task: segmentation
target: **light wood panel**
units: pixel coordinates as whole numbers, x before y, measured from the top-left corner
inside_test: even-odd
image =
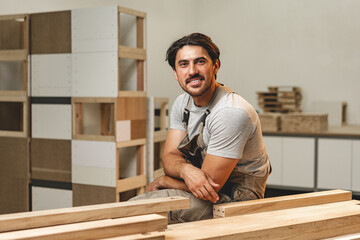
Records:
[[[110,237],[121,236],[130,234],[143,233],[151,231],[160,231],[165,229],[167,225],[167,218],[157,214],[146,215],[115,219],[110,219],[94,221],[49,227],[37,229],[33,229],[4,233],[0,233],[0,239],[13,239],[19,240],[23,239],[30,240],[43,240],[48,239],[57,240],[78,239],[76,240],[87,239],[96,239]]]
[[[235,216],[227,218],[222,218],[179,224],[169,225],[166,235],[166,239],[254,239],[258,240],[265,239],[322,239],[347,234],[359,232],[360,226],[360,201],[347,201],[311,206],[288,209]]]
[[[36,228],[56,225],[89,221],[114,218],[119,218],[154,213],[161,213],[174,210],[189,208],[190,206],[190,200],[186,198],[174,196],[176,197],[171,197],[122,202],[118,203],[114,203],[102,204],[78,207],[50,210],[22,213],[0,215],[0,232],[11,231],[15,230]]]
[[[227,217],[246,214],[284,209],[300,207],[313,205],[317,205],[334,202],[346,201],[352,199],[352,194],[350,191],[338,190],[332,190],[328,191],[325,191],[293,195],[276,197],[254,200],[237,202],[214,205],[214,217]]]

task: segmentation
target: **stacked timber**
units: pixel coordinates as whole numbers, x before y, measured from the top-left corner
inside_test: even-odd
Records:
[[[258,99],[258,103],[259,107],[263,109],[264,112],[277,112],[281,113],[296,112],[301,112],[301,98],[302,100],[301,88],[296,87],[273,86],[275,87],[268,87],[269,91],[265,92],[257,92]]]
[[[132,239],[280,239],[324,239],[336,237],[342,239],[360,239],[360,201],[352,200],[352,192],[340,190],[326,191],[246,201],[242,202],[220,204],[214,206],[214,213],[215,219],[186,223],[167,225],[167,211],[182,209],[189,207],[189,200],[181,197],[174,197],[95,205],[53,210],[48,210],[25,213],[7,214],[0,217],[0,239],[105,239],[109,240]]]

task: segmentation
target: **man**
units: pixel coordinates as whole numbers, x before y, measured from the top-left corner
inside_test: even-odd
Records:
[[[175,78],[185,92],[176,99],[172,108],[170,119],[170,129],[166,141],[162,161],[164,169],[166,175],[160,177],[148,185],[145,194],[134,198],[135,199],[161,197],[179,195],[189,197],[191,201],[191,209],[175,211],[170,213],[169,223],[184,222],[212,218],[212,204],[263,198],[267,178],[271,171],[270,163],[268,158],[263,140],[259,118],[253,107],[240,96],[216,81],[216,76],[220,66],[219,49],[208,36],[198,33],[193,33],[174,42],[167,51],[167,60],[174,72]]]

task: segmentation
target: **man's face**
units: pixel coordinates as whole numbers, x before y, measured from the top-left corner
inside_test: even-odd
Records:
[[[183,90],[189,94],[193,97],[200,97],[209,89],[211,85],[215,80],[215,75],[218,70],[218,60],[214,65],[206,50],[200,46],[195,46],[187,45],[178,50],[175,61],[175,71],[174,69],[175,78],[179,83]]]

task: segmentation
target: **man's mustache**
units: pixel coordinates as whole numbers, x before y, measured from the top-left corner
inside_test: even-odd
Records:
[[[194,75],[190,77],[189,76],[186,80],[186,84],[187,83],[193,80],[194,79],[199,78],[197,79],[204,80],[205,79],[204,76],[200,75],[201,74],[198,74]]]

